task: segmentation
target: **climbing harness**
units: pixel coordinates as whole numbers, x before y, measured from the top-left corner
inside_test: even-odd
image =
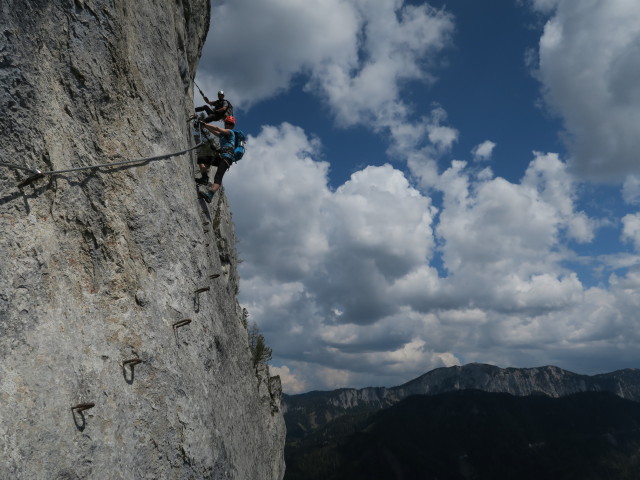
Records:
[[[117,162],[86,166],[60,170],[42,171],[36,169],[8,163],[0,162],[0,166],[30,172],[31,176],[21,182],[18,186],[21,188],[44,176],[51,176],[86,170],[93,170],[103,168],[110,168],[119,166],[139,163],[144,164],[154,161],[164,160],[185,154],[202,146],[203,141],[193,147],[177,152],[156,156],[139,159],[121,161]]]

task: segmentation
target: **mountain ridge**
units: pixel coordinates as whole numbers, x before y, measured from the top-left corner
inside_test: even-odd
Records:
[[[501,368],[493,365],[478,363],[472,363],[460,366],[443,367],[432,370],[403,384],[392,387],[367,387],[359,389],[343,388],[331,391],[314,391],[296,395],[283,395],[282,405],[289,439],[299,438],[346,413],[369,412],[389,407],[412,395],[431,395],[453,391],[475,389],[487,392],[508,393],[517,396],[541,394],[553,397],[559,397],[582,392],[609,392],[627,400],[640,401],[640,369],[631,368],[595,375],[585,375],[572,372],[553,365],[525,368]]]

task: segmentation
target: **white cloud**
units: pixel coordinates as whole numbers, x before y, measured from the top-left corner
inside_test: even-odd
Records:
[[[224,183],[229,186],[228,192],[234,212],[241,212],[234,217],[238,229],[244,233],[240,250],[247,265],[253,268],[268,269],[272,277],[285,281],[310,272],[329,248],[326,233],[326,220],[323,214],[323,206],[329,195],[326,183],[328,164],[314,160],[321,148],[318,141],[307,137],[301,129],[284,123],[281,127],[265,126],[258,137],[249,137],[246,155],[225,176]],[[244,272],[249,278],[255,274],[253,270],[247,268]]]
[[[569,0],[559,0],[555,2],[534,2],[535,6],[546,9],[557,4],[552,17],[546,24],[539,48],[539,69],[538,76],[543,83],[545,97],[549,105],[562,116],[567,132],[567,141],[572,153],[572,163],[578,172],[591,179],[621,181],[627,174],[640,172],[638,153],[640,149],[640,136],[637,129],[640,124],[640,85],[637,81],[640,71],[640,3],[628,0],[615,0],[584,2]]]
[[[627,214],[622,219],[623,228],[622,235],[623,240],[632,242],[634,244],[636,251],[640,251],[640,214]]]
[[[348,125],[373,121],[380,127],[388,127],[406,119],[408,106],[402,101],[399,90],[401,82],[409,80],[433,81],[433,77],[424,67],[425,60],[441,50],[448,44],[453,25],[450,16],[425,4],[418,6],[402,6],[402,2],[391,0],[375,1],[364,0],[356,2],[362,20],[360,32],[353,32],[362,39],[362,55],[357,64],[331,61],[314,72],[311,84],[326,97],[342,123]]]
[[[459,165],[454,165],[443,175],[441,187],[445,195],[444,206],[437,231],[442,240],[446,242],[444,248],[445,265],[452,273],[473,264],[484,264],[491,265],[511,259],[521,262],[526,258],[535,263],[542,252],[546,252],[555,242],[558,234],[558,222],[557,209],[542,200],[537,191],[519,186],[498,178],[476,184]],[[525,263],[518,268],[524,268]]]
[[[575,207],[575,183],[558,155],[536,153],[520,183],[513,183],[455,160],[436,183],[444,198],[439,211],[392,166],[364,167],[333,192],[327,186],[327,164],[321,161],[321,145],[299,128],[287,124],[266,127],[252,139],[246,156],[225,178],[240,241],[241,300],[263,331],[273,352],[288,393],[310,389],[402,383],[432,368],[478,360],[510,365],[561,362],[567,369],[586,358],[604,359],[603,342],[629,350],[631,343],[616,338],[629,327],[622,319],[637,308],[638,296],[633,287],[640,277],[632,273],[610,277],[611,291],[584,287],[577,274],[563,266],[568,254],[565,244],[570,239],[587,241],[593,236],[593,221]],[[624,219],[626,239],[637,242],[640,219],[630,216]],[[440,257],[446,270],[434,267]],[[625,265],[635,267],[632,258]]]
[[[497,144],[489,140],[487,140],[474,147],[471,152],[473,156],[475,161],[485,161],[490,159],[494,149]]]
[[[636,204],[640,203],[640,175],[628,175],[625,179],[623,184],[622,193],[624,201],[629,204]]]
[[[451,147],[458,135],[456,130],[450,127],[443,126],[439,125],[429,125],[428,130],[428,137],[431,143],[435,145],[440,150],[448,151]]]
[[[321,147],[300,129],[284,123],[278,127],[267,127],[257,136],[249,139],[250,148],[241,162],[232,168],[225,178],[225,185],[233,210],[240,243],[241,267],[241,299],[263,330],[268,341],[286,357],[302,356],[328,367],[325,378],[344,378],[334,350],[343,350],[353,364],[358,350],[376,348],[384,359],[388,348],[390,352],[410,352],[406,344],[413,341],[411,330],[403,329],[396,335],[389,333],[390,319],[400,311],[403,294],[400,287],[404,278],[424,278],[416,272],[428,263],[434,248],[432,224],[435,213],[430,201],[411,186],[402,173],[388,165],[364,168],[333,193],[327,187],[327,165],[317,160]],[[450,358],[449,352],[437,352],[438,358]],[[348,334],[349,329],[358,332],[357,336]]]
[[[575,211],[576,189],[576,181],[568,171],[567,166],[559,158],[557,154],[548,154],[544,155],[538,152],[534,152],[535,158],[527,170],[522,183],[529,188],[536,191],[544,201],[555,206],[560,220],[564,223],[563,227],[571,239],[582,243],[591,241],[594,236],[595,222],[588,218],[584,212]]]
[[[430,201],[411,187],[402,173],[388,165],[380,167],[368,167],[354,174],[351,179],[336,191],[334,197],[334,218],[339,220],[338,226],[333,233],[334,242],[342,247],[349,245],[362,254],[369,250],[375,250],[377,254],[388,256],[388,264],[382,259],[375,260],[385,277],[390,278],[398,271],[403,273],[430,256],[433,248],[433,241],[430,228],[434,211],[430,205]]]
[[[386,294],[390,282],[407,274],[430,258],[433,248],[431,225],[434,212],[429,200],[410,187],[402,173],[387,165],[381,167],[368,167],[352,176],[350,180],[336,191],[331,201],[330,251],[325,258],[327,276],[313,280],[313,285],[320,296],[319,300],[326,309],[344,312],[338,321],[369,324],[384,316],[392,314],[398,308]]]
[[[327,295],[333,288],[347,292],[353,288],[350,281],[342,281],[337,273],[347,264],[361,273],[372,289],[383,288],[386,281],[381,284],[375,279],[394,278],[403,274],[430,256],[433,248],[431,224],[434,213],[429,200],[411,187],[402,173],[388,165],[367,168],[354,174],[351,179],[332,194],[327,187],[327,164],[313,160],[319,153],[320,146],[299,129],[288,124],[277,127],[265,127],[259,135],[249,139],[249,147],[242,161],[232,168],[225,178],[237,228],[242,232],[241,254],[247,265],[243,272],[243,278],[251,278],[263,269],[268,269],[269,276],[290,282],[302,277],[311,278],[324,268],[332,279],[331,285],[326,287]],[[357,302],[358,295],[354,294],[351,301]],[[334,305],[339,310],[345,309]]]
[[[442,176],[440,187],[444,193],[444,204],[436,230],[442,244],[442,258],[450,276],[443,289],[464,293],[470,303],[497,311],[518,310],[542,311],[549,308],[559,308],[568,305],[580,295],[582,287],[576,276],[568,273],[560,265],[562,258],[559,248],[565,235],[585,239],[593,236],[584,213],[574,211],[572,186],[563,163],[554,155],[538,155],[531,163],[521,184],[513,184],[501,178],[478,180],[468,173],[464,163],[456,162]],[[456,303],[462,307],[463,297],[459,296]]]
[[[549,13],[553,11],[557,6],[561,0],[529,0],[531,4],[534,9],[544,13]]]
[[[399,156],[406,159],[410,172],[420,183],[422,187],[433,188],[439,180],[437,160],[449,152],[459,137],[459,132],[453,127],[446,125],[447,117],[446,111],[438,105],[434,105],[429,116],[422,118],[420,122],[399,125],[392,127],[394,141],[389,151],[390,155]]]

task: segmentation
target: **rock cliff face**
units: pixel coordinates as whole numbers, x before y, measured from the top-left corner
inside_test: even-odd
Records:
[[[237,261],[231,214],[224,196],[219,194],[210,206],[198,200],[193,180],[194,152],[161,161],[46,176],[18,189],[28,172],[0,165],[0,464],[0,478],[31,479],[278,479],[283,477],[284,424],[279,407],[279,382],[263,368],[256,370],[251,361],[246,330],[236,296],[238,290]],[[209,24],[209,0],[0,0],[0,163],[51,171],[153,156],[184,150],[194,145],[186,118],[192,110],[192,80]]]

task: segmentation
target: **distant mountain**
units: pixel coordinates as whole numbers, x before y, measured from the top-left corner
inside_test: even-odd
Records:
[[[439,394],[411,396],[392,406],[373,413],[345,414],[301,440],[289,442],[285,450],[286,480],[419,480],[436,479],[459,480],[512,480],[565,479],[598,480],[602,479],[637,480],[640,474],[640,403],[624,399],[607,392],[585,392],[554,398],[542,395],[519,397],[504,393],[491,393],[475,390],[466,390]],[[563,377],[565,373],[558,369],[546,368],[537,371],[556,372]],[[481,370],[483,366],[476,366],[471,369]]]
[[[391,406],[412,395],[432,395],[455,391],[474,389],[489,392],[499,392],[519,396],[538,394],[556,398],[582,392],[609,392],[628,400],[640,401],[640,369],[626,369],[599,375],[581,375],[552,366],[533,368],[502,368],[485,364],[472,363],[462,366],[438,368],[402,385],[390,388],[374,387],[359,389],[340,389],[332,391],[316,391],[298,395],[285,395],[282,404],[287,430],[288,441],[302,438],[331,421],[345,414],[369,413]]]

